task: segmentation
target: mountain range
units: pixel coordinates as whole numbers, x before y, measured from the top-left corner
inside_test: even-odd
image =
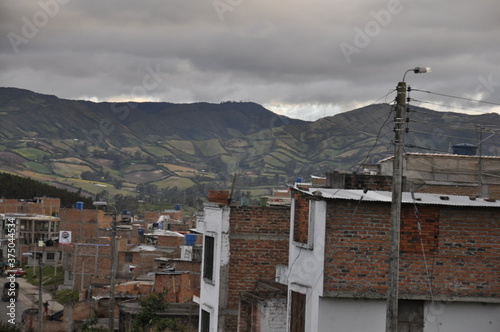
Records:
[[[393,107],[388,104],[375,104],[323,118],[313,122],[294,119],[273,113],[262,106],[251,102],[237,102],[176,104],[164,102],[150,103],[97,103],[79,100],[69,100],[15,88],[0,88],[0,171],[29,177],[69,189],[79,190],[90,195],[139,195],[175,188],[180,190],[197,186],[209,187],[213,184],[229,187],[235,173],[237,189],[251,192],[255,196],[269,194],[270,189],[283,187],[297,177],[322,176],[328,171],[357,171],[362,163],[375,163],[393,153]],[[485,131],[480,153],[484,155],[498,155],[494,134],[485,132],[500,126],[500,116],[495,113],[476,115],[437,111],[410,105],[406,144],[408,151],[432,153],[447,153],[453,145],[460,143],[478,144],[480,131]]]

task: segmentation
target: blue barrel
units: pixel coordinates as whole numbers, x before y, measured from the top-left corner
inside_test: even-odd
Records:
[[[145,232],[145,229],[143,228],[138,228],[138,234],[139,236],[143,236]]]
[[[176,211],[180,211],[181,207],[181,205],[179,204],[175,204],[174,207],[175,212]]]
[[[195,246],[197,241],[197,234],[185,234],[185,244],[188,246]]]
[[[78,201],[80,202],[76,202],[76,209],[81,210],[83,210],[84,202]]]

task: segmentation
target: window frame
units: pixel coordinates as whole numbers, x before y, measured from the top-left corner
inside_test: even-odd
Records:
[[[216,240],[215,236],[204,234],[204,238],[203,267],[203,280],[209,283],[214,283],[215,271],[215,254]]]

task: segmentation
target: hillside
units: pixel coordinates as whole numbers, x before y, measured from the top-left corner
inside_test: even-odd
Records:
[[[289,183],[297,176],[323,175],[327,171],[338,169],[352,171],[364,162],[375,162],[392,154],[393,124],[391,106],[384,104],[372,105],[311,122],[302,121],[277,115],[255,103],[226,102],[219,104],[202,103],[184,104],[160,103],[95,103],[86,101],[68,100],[14,88],[0,88],[0,170],[33,178],[66,188],[104,197],[138,195],[139,199],[154,198],[163,201],[179,201],[190,205],[210,187],[228,187],[234,173],[238,173],[236,188],[241,191],[252,191],[253,195],[268,194],[270,189]],[[452,144],[477,142],[476,124],[500,125],[499,114],[470,115],[439,112],[412,106],[407,143],[409,151],[436,152],[447,152]],[[483,155],[496,154],[495,141],[491,139],[483,143]]]

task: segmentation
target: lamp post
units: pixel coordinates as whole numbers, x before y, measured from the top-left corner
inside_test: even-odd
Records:
[[[402,194],[403,163],[404,147],[404,139],[406,119],[406,88],[405,77],[408,72],[412,71],[416,74],[430,72],[430,67],[416,67],[406,71],[401,82],[398,83],[396,101],[394,153],[393,168],[393,183],[390,228],[390,249],[389,272],[389,281],[387,297],[386,322],[386,332],[397,332],[398,312],[398,292],[399,270],[400,229]]]
[[[116,226],[117,210],[115,206],[109,205],[104,201],[96,201],[92,204],[97,207],[100,206],[108,206],[112,207],[114,211],[113,216],[111,231],[111,263],[110,286],[110,292],[109,315],[109,329],[114,332],[114,317],[115,295],[115,279],[117,267],[116,265],[117,261],[116,242]]]

